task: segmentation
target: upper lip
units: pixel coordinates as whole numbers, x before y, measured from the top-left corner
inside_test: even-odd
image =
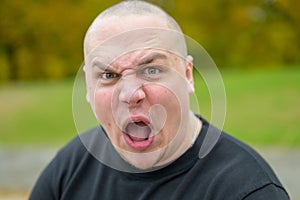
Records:
[[[132,115],[128,118],[127,118],[123,124],[122,128],[122,132],[125,133],[126,133],[126,128],[129,123],[142,122],[144,123],[152,129],[150,130],[153,130],[151,125],[150,120],[147,116],[143,115]]]

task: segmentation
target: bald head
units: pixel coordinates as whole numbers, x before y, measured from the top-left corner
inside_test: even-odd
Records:
[[[126,0],[128,1],[123,1],[107,9],[98,15],[89,28],[86,34],[84,41],[84,52],[85,56],[99,43],[107,39],[123,32],[136,29],[149,28],[158,28],[176,31],[177,32],[182,33],[181,29],[177,22],[169,15],[165,11],[158,7],[154,5],[144,1],[136,0]]]
[[[181,31],[180,27],[177,23],[172,17],[159,7],[144,1],[138,0],[127,0],[113,6],[107,9],[98,16],[97,18],[103,19],[114,16],[124,16],[129,15],[150,16],[158,16],[165,20],[168,24],[169,28],[174,30]]]

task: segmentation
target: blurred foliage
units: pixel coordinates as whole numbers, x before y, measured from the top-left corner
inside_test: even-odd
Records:
[[[255,66],[271,67],[286,66],[295,66],[300,63],[300,14],[298,10],[300,6],[300,1],[294,0],[221,0],[217,1],[175,0],[152,0],[152,2],[162,7],[178,21],[186,34],[198,41],[211,55],[219,67],[247,68]],[[120,1],[114,0],[109,1],[99,0],[63,0],[59,1],[43,0],[2,0],[0,7],[0,82],[12,80],[43,79],[61,79],[75,74],[83,61],[82,49],[83,37],[88,27],[97,14],[109,6]]]

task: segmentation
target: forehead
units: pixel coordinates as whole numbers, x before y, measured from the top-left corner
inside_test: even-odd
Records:
[[[181,45],[177,42],[173,41],[176,40],[177,35],[172,36],[169,32],[158,30],[149,29],[147,30],[139,30],[132,32],[128,32],[115,37],[110,40],[106,41],[92,50],[89,55],[85,56],[85,64],[90,65],[95,59],[100,62],[104,65],[110,65],[114,62],[118,60],[124,62],[128,61],[129,62],[136,62],[144,57],[151,52],[158,52],[167,56],[174,55],[185,58],[184,53],[185,55],[184,45],[185,44]]]
[[[114,16],[102,19],[97,19],[91,26],[87,34],[87,40],[85,44],[86,52],[88,53],[100,44],[120,34],[140,29],[156,28],[157,29],[165,29],[165,30],[169,29],[167,21],[163,17],[153,15],[149,16],[144,16],[128,15],[126,16]]]
[[[132,68],[136,66],[144,65],[154,63],[162,63],[166,64],[172,60],[173,56],[168,52],[160,50],[153,49],[149,49],[147,50],[139,50],[125,54],[115,60],[111,63],[111,66],[119,71],[126,69]]]
[[[95,57],[101,57],[102,59],[106,59],[105,63],[109,64],[115,59],[126,53],[140,49],[160,49],[168,51],[178,55],[186,56],[186,48],[184,36],[181,32],[171,29],[168,26],[167,20],[159,16],[141,16],[129,15],[131,16],[117,17],[111,17],[107,19],[100,19],[94,23],[92,25],[87,34],[85,42],[85,62],[87,62]]]
[[[96,56],[88,66],[92,67],[92,68],[96,66],[101,69],[105,70],[109,68],[114,70],[118,72],[120,72],[127,69],[131,69],[136,67],[151,64],[158,64],[162,66],[169,66],[170,64],[174,65],[174,61],[176,63],[181,60],[178,56],[171,53],[163,50],[153,49],[148,49],[146,50],[138,50],[131,52],[129,52],[119,57],[114,59],[111,63],[105,63],[101,58],[97,57]]]

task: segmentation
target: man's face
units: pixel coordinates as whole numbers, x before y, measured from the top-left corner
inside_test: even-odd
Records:
[[[87,80],[89,101],[98,120],[106,131],[109,138],[116,149],[124,159],[136,167],[144,169],[165,164],[175,158],[184,144],[186,133],[189,129],[189,99],[188,95],[192,90],[193,86],[192,71],[192,64],[179,56],[163,49],[151,48],[146,47],[144,48],[135,49],[112,56],[117,51],[110,51],[106,49],[105,53],[101,50],[90,58],[89,66],[85,68]],[[109,44],[113,44],[113,49],[121,49],[128,48],[128,41],[123,42],[118,40]],[[151,27],[160,26],[160,22],[155,20],[151,20],[144,23],[150,23]],[[130,24],[141,23],[140,20],[136,22],[136,18],[130,18]],[[141,40],[142,43],[146,43],[154,37],[146,37],[145,40]],[[159,39],[154,39],[154,43],[160,44]],[[112,29],[111,34],[116,34],[116,30]]]

